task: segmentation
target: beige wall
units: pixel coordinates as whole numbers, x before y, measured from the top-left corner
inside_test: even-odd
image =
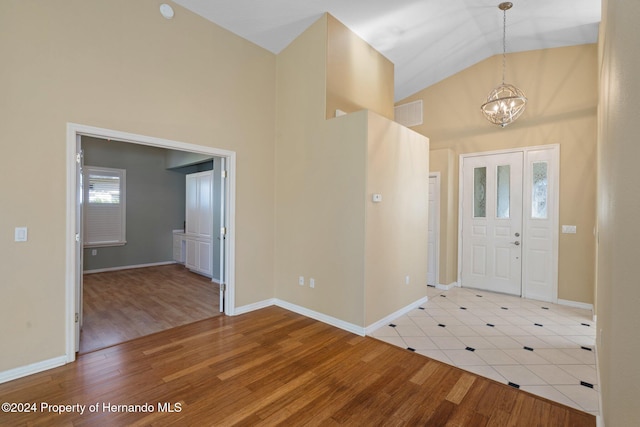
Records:
[[[160,17],[157,0],[88,2],[79,0],[37,1],[8,0],[0,2],[0,81],[3,89],[0,98],[0,142],[4,161],[3,176],[13,178],[0,181],[3,202],[0,211],[0,334],[2,341],[0,372],[65,354],[65,325],[66,123],[71,122],[237,151],[236,251],[236,304],[243,305],[273,297],[274,221],[274,140],[275,56],[174,5],[176,16],[170,21]],[[29,242],[13,243],[15,226],[28,226]]]
[[[368,109],[393,120],[394,116],[393,102],[394,96],[394,64],[386,58],[331,15],[327,15],[327,57],[326,68],[327,72],[326,85],[327,94],[326,101],[326,118],[335,117],[336,108],[348,113]]]
[[[529,99],[527,110],[517,122],[503,129],[488,123],[481,114],[479,107],[484,102],[489,91],[499,83],[501,71],[501,56],[495,56],[473,66],[400,102],[424,99],[424,124],[413,129],[429,137],[432,150],[449,149],[454,155],[453,165],[443,161],[431,165],[444,174],[445,170],[451,179],[445,191],[452,191],[449,206],[447,227],[455,227],[455,235],[448,229],[444,249],[442,245],[440,258],[450,260],[453,254],[457,263],[457,226],[458,160],[460,154],[548,144],[560,144],[560,224],[577,225],[578,234],[559,234],[559,259],[558,298],[585,303],[594,303],[594,283],[595,241],[593,232],[595,224],[596,166],[597,45],[584,45],[571,47],[532,51],[507,55],[507,80],[524,90]],[[448,266],[445,280],[454,281]],[[440,283],[449,284],[442,279]]]
[[[365,284],[365,326],[371,325],[398,310],[426,296],[427,264],[429,145],[427,138],[403,126],[373,113],[369,113],[368,124],[366,207]],[[378,203],[372,202],[372,194],[382,194],[382,201]],[[408,275],[409,283],[405,283]]]
[[[326,14],[277,56],[278,100],[276,158],[276,257],[275,279],[277,298],[360,327],[364,327],[425,296],[428,169],[428,139],[373,112],[363,110],[326,121],[324,107],[327,95],[327,35],[333,18]],[[383,194],[383,204],[371,204],[371,194],[375,191]],[[308,283],[310,277],[315,278],[315,288],[311,289]],[[305,276],[305,287],[298,284],[299,276]],[[410,285],[404,285],[406,275],[410,275]]]
[[[640,323],[640,264],[638,260],[638,243],[640,236],[638,221],[640,217],[640,183],[638,172],[640,122],[637,115],[640,110],[640,54],[637,48],[638,33],[637,24],[640,19],[640,2],[603,0],[603,18],[600,30],[600,87],[598,157],[598,227],[599,231],[597,297],[598,356],[604,424],[609,427],[637,425],[640,418],[638,399],[640,395],[640,370],[637,363],[640,358],[640,335],[637,330]]]
[[[366,113],[362,112],[329,121],[325,121],[325,81],[327,15],[324,15],[277,56],[277,127],[278,137],[276,149],[276,255],[275,278],[277,298],[361,326],[364,320],[363,280],[364,276],[364,206],[366,135]],[[305,287],[298,285],[298,276],[305,276]],[[308,281],[311,276],[316,282],[315,288],[310,289]]]

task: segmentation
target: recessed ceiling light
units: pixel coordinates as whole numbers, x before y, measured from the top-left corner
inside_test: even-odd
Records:
[[[160,12],[164,18],[168,19],[172,19],[174,16],[174,11],[172,7],[170,5],[166,4],[161,4],[160,7]]]

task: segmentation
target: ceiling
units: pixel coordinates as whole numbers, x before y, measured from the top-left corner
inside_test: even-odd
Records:
[[[502,11],[498,9],[499,0],[232,0],[173,0],[178,4],[198,14],[224,28],[274,53],[278,53],[327,11],[395,64],[395,99],[400,100],[491,56],[502,53]],[[601,18],[601,0],[512,0],[514,7],[507,12],[507,52],[515,52],[592,43],[597,41],[599,23]]]

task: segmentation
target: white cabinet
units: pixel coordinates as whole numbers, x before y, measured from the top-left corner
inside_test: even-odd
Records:
[[[186,175],[186,199],[185,260],[186,267],[194,271],[208,276],[212,275],[213,214],[213,171],[208,171]]]
[[[176,263],[185,264],[185,234],[181,231],[173,230],[173,259]]]
[[[185,266],[191,270],[210,277],[212,274],[212,261],[211,242],[210,240],[187,237],[185,238],[186,250]]]

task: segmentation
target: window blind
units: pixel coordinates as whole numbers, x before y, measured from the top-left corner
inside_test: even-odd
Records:
[[[122,169],[102,168],[90,166],[85,166],[83,175],[84,197],[84,246],[88,247],[95,246],[109,246],[124,245],[126,241],[125,179],[126,171]]]

